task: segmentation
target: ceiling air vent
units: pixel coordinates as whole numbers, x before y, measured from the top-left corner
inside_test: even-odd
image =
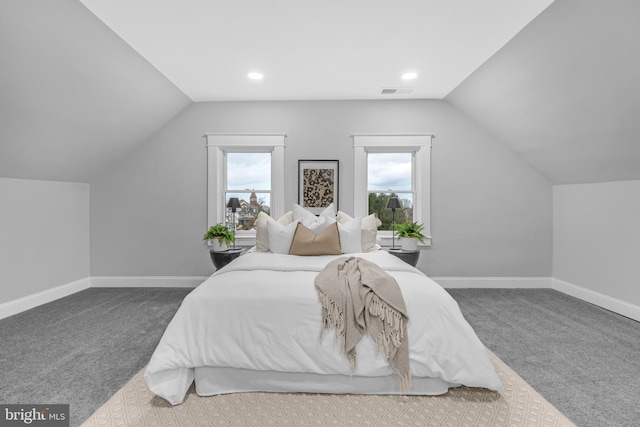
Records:
[[[412,93],[413,89],[413,88],[402,87],[400,88],[382,88],[381,93],[383,95],[393,95],[408,94]]]

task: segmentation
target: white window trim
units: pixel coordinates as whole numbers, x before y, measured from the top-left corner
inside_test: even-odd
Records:
[[[432,134],[352,134],[354,151],[354,217],[363,217],[368,215],[367,152],[412,152],[415,170],[413,175],[415,180],[414,221],[423,224],[428,235],[419,246],[431,246],[431,192],[431,160]],[[378,234],[378,238],[383,246],[392,246],[392,230],[380,230]]]
[[[271,152],[271,215],[277,219],[285,213],[284,206],[284,171],[285,167],[284,152],[286,134],[225,134],[205,133],[207,153],[207,229],[218,223],[224,223],[225,217],[225,204],[220,202],[225,191],[225,152]],[[236,246],[255,246],[255,230],[237,231],[236,238]]]

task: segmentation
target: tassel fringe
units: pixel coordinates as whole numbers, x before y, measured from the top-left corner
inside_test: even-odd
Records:
[[[342,309],[336,305],[334,301],[317,288],[317,293],[321,303],[323,311],[322,315],[323,327],[321,331],[321,338],[324,330],[334,328],[334,333],[336,341],[340,337],[344,337],[344,317]]]
[[[405,329],[403,316],[398,312],[374,295],[369,306],[369,313],[373,316],[378,317],[390,327],[384,329],[387,335],[383,337],[376,337],[377,352],[384,348],[388,360],[390,356],[390,351],[389,344],[392,343],[395,348],[400,347],[404,334]]]

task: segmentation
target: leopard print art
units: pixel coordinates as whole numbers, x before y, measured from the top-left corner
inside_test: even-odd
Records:
[[[334,184],[335,180],[334,175],[334,169],[305,169],[303,172],[303,206],[308,207],[325,207],[334,202]]]

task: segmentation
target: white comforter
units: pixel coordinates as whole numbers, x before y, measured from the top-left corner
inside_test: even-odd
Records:
[[[349,362],[341,352],[332,333],[325,333],[321,340],[321,308],[313,283],[318,272],[337,256],[304,257],[266,253],[247,253],[215,273],[187,296],[167,328],[148,365],[144,378],[152,391],[173,404],[180,404],[194,378],[194,368],[206,366],[228,367],[267,371],[349,375]],[[409,318],[408,327],[411,372],[414,377],[437,377],[450,383],[499,390],[502,386],[484,347],[462,315],[457,304],[443,288],[416,269],[384,251],[377,251],[372,253],[350,254],[370,260],[389,272],[398,282],[403,294]],[[373,339],[367,334],[357,346],[357,376],[386,376],[394,374],[384,357],[376,352]]]

